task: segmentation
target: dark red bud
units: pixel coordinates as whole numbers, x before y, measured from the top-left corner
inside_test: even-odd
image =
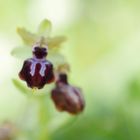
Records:
[[[81,89],[72,86],[61,82],[57,82],[57,83],[56,87],[52,90],[51,95],[51,97],[56,107],[59,111],[66,111],[72,114],[78,114],[83,111],[85,104],[85,103],[82,93]]]
[[[60,73],[57,81],[56,84],[58,83],[59,85],[60,82],[66,84],[68,84],[67,75],[63,73],[61,73],[61,75]]]

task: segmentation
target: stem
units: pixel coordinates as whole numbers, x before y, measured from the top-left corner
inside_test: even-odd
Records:
[[[49,140],[47,132],[47,120],[48,122],[47,114],[46,101],[44,97],[43,98],[39,98],[39,136],[38,140]]]

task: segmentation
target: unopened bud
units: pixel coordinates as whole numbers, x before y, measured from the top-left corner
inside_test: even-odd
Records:
[[[56,107],[59,111],[66,111],[72,114],[77,114],[83,111],[85,104],[85,103],[82,93],[81,89],[78,88],[73,86],[69,85],[67,81],[67,75],[63,74],[61,74],[59,75],[59,79],[56,83],[56,87],[52,90],[51,97],[54,102],[54,103]]]

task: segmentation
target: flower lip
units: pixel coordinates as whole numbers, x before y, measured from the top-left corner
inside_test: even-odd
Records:
[[[36,46],[32,49],[34,50],[32,51],[36,58],[40,59],[47,56],[47,48]]]
[[[52,63],[45,59],[39,59],[35,57],[36,58],[30,58],[25,60],[22,68],[20,72],[19,71],[19,75],[20,79],[26,81],[26,82],[28,86],[28,87],[32,88],[36,88],[40,89],[44,87],[45,85],[53,82],[54,80],[53,66]]]

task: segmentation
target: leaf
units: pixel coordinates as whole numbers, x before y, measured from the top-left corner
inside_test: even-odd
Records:
[[[32,53],[31,54],[32,49],[31,51],[32,48],[26,47],[17,47],[15,48],[11,51],[11,55],[17,58],[24,59],[31,57]]]
[[[24,84],[20,82],[20,81],[16,79],[12,79],[12,81],[15,87],[22,93],[27,95],[31,97],[31,96],[34,97],[42,97],[47,95],[45,94],[50,92],[50,85],[49,88],[45,88],[41,90],[33,89],[31,89],[26,86],[24,86]]]
[[[38,28],[38,33],[36,33],[40,36],[47,37],[49,36],[52,29],[52,25],[50,21],[46,19],[44,19],[40,24]]]
[[[16,79],[12,79],[12,81],[16,88],[23,93],[28,94],[30,93],[28,89],[21,83]]]
[[[17,32],[20,36],[25,44],[32,47],[32,46],[36,41],[38,38],[38,36],[34,34],[29,32],[24,28],[17,28]]]

